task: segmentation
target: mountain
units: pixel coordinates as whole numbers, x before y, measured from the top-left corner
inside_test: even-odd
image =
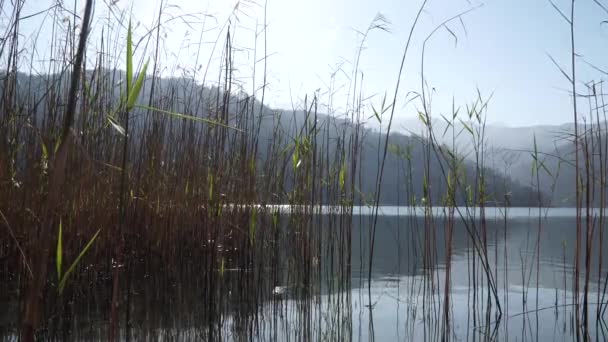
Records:
[[[495,170],[521,184],[534,188],[538,185],[551,206],[575,206],[575,149],[573,140],[574,123],[557,125],[540,125],[524,127],[510,127],[498,125],[485,125],[484,130],[484,144],[486,164]],[[598,129],[598,123],[579,124],[580,145],[579,168],[580,176],[585,178],[585,156],[583,146],[586,137],[589,144],[589,153],[594,158],[589,158],[590,170],[590,185],[596,190],[589,192],[593,205],[599,205],[600,181],[600,162],[599,151],[601,142],[603,153],[607,150],[605,133],[607,129],[606,122],[600,120]],[[455,141],[457,151],[470,160],[474,160],[473,149],[475,143],[462,122],[455,123],[453,132],[443,120],[433,120],[435,136],[439,142],[452,146]],[[403,131],[422,131],[425,127],[417,120],[410,120],[405,125]],[[470,125],[476,131],[480,129],[479,125]],[[538,178],[534,170],[538,168]]]
[[[229,96],[216,87],[204,87],[189,78],[147,78],[138,101],[142,105],[149,105],[163,110],[201,118],[217,119],[217,110],[222,102],[228,109],[223,122],[247,128],[245,139],[252,139],[257,147],[257,161],[259,171],[277,152],[295,154],[295,147],[303,132],[307,132],[308,143],[325,149],[328,160],[324,163],[328,175],[335,171],[327,165],[339,165],[342,157],[344,165],[351,165],[352,159],[357,158],[357,173],[355,177],[355,201],[359,204],[370,203],[376,188],[377,176],[382,161],[386,134],[330,115],[303,110],[287,111],[269,108],[244,93],[233,93]],[[382,179],[380,205],[403,205],[419,203],[426,197],[434,205],[443,205],[448,188],[447,179],[449,159],[445,153],[447,146],[443,146],[443,154],[430,149],[428,140],[421,136],[412,134],[408,135],[397,132],[391,134],[388,140],[389,146]],[[476,197],[480,171],[484,174],[487,205],[500,205],[507,197],[511,206],[532,206],[538,204],[538,195],[533,188],[518,179],[490,168],[491,164],[485,163],[481,169],[458,148],[454,158],[462,159],[456,190],[456,202],[460,205]],[[69,75],[27,75],[18,73],[15,95],[17,106],[34,126],[56,131],[59,126]],[[85,130],[90,120],[105,120],[103,116],[116,115],[106,129],[120,129],[121,121],[120,113],[113,113],[119,102],[124,73],[119,71],[98,70],[85,72],[86,85],[83,90],[89,92],[85,97],[99,102],[105,110],[95,113],[82,112],[78,114],[76,127]],[[142,137],[150,127],[167,130],[164,134],[176,138],[189,136],[190,129],[198,129],[186,120],[177,119],[175,124],[155,125],[159,121],[172,119],[138,107],[131,112],[131,137]],[[294,168],[283,164],[283,189],[276,189],[279,200],[284,201],[294,185]],[[357,130],[359,138],[355,141],[349,140]],[[151,124],[144,119],[151,115],[155,116]],[[57,102],[49,103],[50,94],[53,94]],[[0,90],[4,97],[4,82],[0,82]],[[79,108],[85,108],[87,104],[80,101]],[[334,201],[327,194],[327,203]],[[245,117],[242,112],[254,113]],[[229,139],[238,139],[236,134]],[[321,177],[317,171],[314,177]],[[139,148],[133,145],[134,152]]]

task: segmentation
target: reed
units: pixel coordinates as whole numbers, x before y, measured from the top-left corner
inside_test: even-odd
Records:
[[[0,58],[13,67],[3,71],[0,130],[5,138],[0,146],[0,182],[4,196],[0,201],[3,223],[15,234],[8,259],[2,261],[11,273],[24,275],[6,286],[29,291],[17,297],[25,305],[21,333],[23,340],[61,335],[77,322],[110,313],[101,338],[112,340],[137,339],[141,297],[175,306],[174,319],[189,322],[184,312],[196,313],[203,319],[192,323],[200,336],[213,341],[226,335],[224,324],[229,314],[237,319],[240,327],[251,334],[259,322],[258,306],[273,299],[272,286],[288,286],[297,296],[309,302],[327,280],[321,275],[335,266],[340,275],[335,285],[342,290],[349,284],[350,231],[360,127],[330,116],[318,117],[319,94],[291,113],[272,112],[265,105],[266,65],[251,95],[236,89],[234,32],[239,28],[229,20],[220,30],[216,43],[221,60],[216,83],[206,84],[212,72],[195,67],[172,79],[161,77],[164,25],[187,16],[204,27],[207,16],[166,14],[172,9],[163,3],[149,31],[113,25],[116,20],[129,18],[129,14],[108,3],[106,10],[116,17],[103,24],[90,25],[93,0],[87,2],[84,18],[63,19],[68,10],[57,4],[52,17],[54,40],[68,42],[67,46],[51,46],[48,73],[23,75],[16,66],[24,57],[18,41],[22,2],[15,4],[6,33]],[[335,204],[341,209],[328,219],[340,229],[327,237],[312,209],[321,204]],[[294,208],[287,223],[273,208],[273,204],[288,204]],[[268,59],[265,24],[255,37],[263,40],[263,60]],[[230,299],[246,303],[235,316],[228,312]],[[186,303],[185,293],[199,293],[203,304]],[[292,247],[286,255],[279,253],[284,242]],[[77,260],[64,274],[60,265]],[[47,271],[57,265],[59,280]],[[81,306],[75,314],[70,303]],[[302,312],[303,323],[311,313]],[[313,334],[316,327],[310,326],[307,333]],[[87,35],[100,41],[87,41]]]
[[[532,159],[529,203],[533,203],[536,235],[532,226],[520,255],[521,275],[510,274],[509,217],[513,203],[508,177],[499,178],[489,165],[499,153],[488,147],[486,120],[492,97],[478,92],[472,102],[441,113],[433,106],[434,91],[425,73],[427,49],[441,30],[459,38],[450,26],[478,8],[474,6],[442,21],[423,36],[419,84],[401,102],[410,48],[429,1],[423,0],[405,39],[394,87],[382,98],[366,95],[361,59],[373,31],[389,32],[390,22],[378,14],[361,34],[352,64],[334,67],[327,88],[304,95],[285,111],[269,109],[269,74],[272,68],[266,3],[238,2],[224,23],[205,13],[184,13],[162,0],[151,24],[131,25],[133,14],[114,3],[98,4],[108,16],[94,16],[94,0],[85,0],[83,14],[58,2],[48,10],[50,46],[44,53],[24,42],[22,21],[44,14],[22,14],[25,0],[18,0],[4,13],[0,45],[0,111],[0,293],[7,293],[15,326],[6,336],[27,341],[42,339],[167,340],[353,340],[353,312],[368,316],[370,340],[375,336],[374,309],[384,294],[372,293],[377,254],[382,200],[387,193],[388,165],[397,165],[397,202],[408,206],[406,224],[396,221],[397,301],[408,307],[403,324],[407,337],[447,341],[459,338],[454,283],[466,261],[471,340],[509,339],[508,320],[520,314],[509,313],[511,279],[522,284],[523,329],[531,312],[537,315],[548,308],[539,305],[546,216],[563,162],[575,167],[576,243],[562,245],[564,299],[555,287],[555,311],[573,307],[577,339],[590,340],[593,304],[598,323],[605,314],[608,277],[602,264],[608,165],[608,123],[601,81],[587,83],[587,95],[577,93],[574,0],[568,16],[553,5],[570,28],[571,70],[563,73],[572,89],[574,161],[538,148],[535,135],[529,153]],[[413,104],[424,129],[421,135],[411,135],[403,145],[392,131],[403,104]],[[166,51],[167,27],[179,19],[197,31],[176,51]],[[263,6],[263,18],[250,33],[240,25],[248,6]],[[163,56],[190,53],[195,49],[195,65],[183,66]],[[566,255],[573,254],[572,303],[568,303]],[[364,164],[366,150],[372,145],[375,168],[371,174]],[[504,175],[515,162],[515,154],[503,153]],[[235,37],[246,32],[253,34],[250,46],[243,46]],[[500,207],[502,222],[491,222],[490,207]],[[355,216],[354,207],[369,207],[371,216]],[[367,300],[352,298],[356,286],[367,292]],[[343,108],[335,103],[338,90],[346,89]],[[535,310],[527,310],[528,295],[536,291]],[[459,240],[468,247],[463,257],[455,247]],[[368,120],[380,126],[380,133],[366,128]],[[208,59],[201,50],[205,42],[211,47]],[[504,317],[507,335],[497,332]],[[361,257],[353,260],[353,250],[359,248]],[[467,141],[468,151],[459,146],[460,139]],[[404,281],[401,271],[413,274]],[[447,129],[438,132],[441,119]],[[556,171],[547,165],[557,160]],[[546,175],[552,179],[547,193]],[[364,226],[357,237],[352,230]],[[364,181],[373,187],[365,193]]]

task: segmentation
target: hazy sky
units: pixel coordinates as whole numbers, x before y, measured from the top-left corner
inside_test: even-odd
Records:
[[[451,22],[448,27],[458,36],[458,41],[445,29],[440,30],[429,43],[426,54],[425,75],[430,86],[435,88],[433,99],[434,114],[448,113],[453,99],[458,106],[474,101],[478,88],[485,97],[493,93],[488,112],[488,122],[512,125],[551,124],[572,121],[571,99],[568,94],[569,84],[549,59],[550,54],[569,71],[569,27],[546,0],[430,0],[416,31],[406,63],[396,115],[398,125],[416,116],[417,101],[405,107],[405,96],[409,91],[420,92],[420,66],[422,42],[434,27],[446,19],[468,9],[482,5],[463,17],[464,29],[460,21]],[[368,38],[361,58],[360,69],[364,74],[363,95],[370,98],[366,103],[378,106],[384,93],[392,94],[409,28],[422,1],[360,0],[267,0],[268,88],[265,101],[273,106],[290,109],[292,101],[298,103],[319,88],[323,103],[329,102],[326,92],[333,72],[340,65],[344,72],[336,73],[334,107],[338,112],[346,108],[348,85],[346,75],[350,75],[361,38],[355,30],[364,31],[379,12],[389,21],[390,32],[373,31]],[[193,70],[197,54],[203,71],[219,34],[222,38],[211,61],[219,61],[225,31],[219,32],[237,2],[233,0],[174,0],[164,13],[164,20],[183,13],[207,13],[215,16],[207,19],[188,17],[189,25],[175,19],[163,28],[163,74],[180,75],[177,65]],[[584,60],[608,71],[608,25],[600,25],[608,16],[593,0],[577,0],[576,19],[578,63],[578,77],[582,92],[584,82],[601,79],[602,74],[586,65]],[[254,61],[253,48],[257,46],[256,61],[264,55],[264,37],[260,34],[255,40],[255,30],[261,31],[264,20],[264,2],[241,2],[238,12],[239,21],[231,20],[236,46],[241,49],[235,55],[238,79],[249,94],[253,91],[252,78]],[[140,37],[155,19],[160,1],[116,1],[116,8],[133,8],[132,21],[140,24],[134,38]],[[107,3],[97,0],[96,19],[90,49],[94,49],[108,12]],[[38,16],[23,23],[23,35],[27,36],[50,21]],[[51,6],[54,2],[41,0],[28,2],[23,14],[32,13]],[[256,63],[256,87],[261,86],[263,62]],[[556,0],[556,5],[569,15],[569,0]],[[123,38],[127,31],[114,24],[117,33]],[[153,51],[140,48],[140,56],[151,55]],[[203,29],[204,22],[203,45],[196,44]],[[76,8],[82,9],[83,0],[77,2]],[[217,69],[209,73],[217,78]],[[45,41],[44,32],[37,39]],[[39,47],[39,54],[44,55],[43,49]],[[608,1],[598,0],[608,6]]]

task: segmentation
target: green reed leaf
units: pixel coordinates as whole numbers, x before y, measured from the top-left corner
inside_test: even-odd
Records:
[[[213,120],[197,117],[179,113],[148,106],[142,105],[134,105],[134,107],[148,110],[160,113],[169,115],[175,118],[182,119],[190,120],[192,121],[204,123],[212,125],[219,126],[235,130],[240,132],[244,132],[243,130],[223,123]]]
[[[131,20],[129,20],[127,36],[127,42],[126,65],[126,95],[131,91],[131,87],[133,74],[133,57],[132,34],[132,29]]]
[[[137,80],[133,86],[130,90],[128,97],[127,108],[127,110],[131,110],[134,106],[139,96],[143,83],[145,79],[147,68],[149,63],[149,59],[144,65],[141,71],[138,76]]]
[[[56,264],[57,276],[59,280],[61,279],[62,265],[62,259],[63,255],[62,246],[62,223],[61,218],[59,224],[59,229],[57,241],[56,256]]]
[[[83,249],[65,273],[62,278],[59,284],[59,292],[61,295],[65,287],[67,280],[76,267],[79,263],[82,258],[87,252],[91,247],[94,242],[98,236],[101,230],[102,229],[99,229]]]
[[[255,241],[255,237],[257,221],[257,207],[253,206],[250,219],[249,232],[249,237],[251,246],[253,246]]]
[[[126,134],[125,130],[115,119],[110,116],[107,116],[107,118],[109,122],[113,127],[115,129],[122,135],[125,136]]]

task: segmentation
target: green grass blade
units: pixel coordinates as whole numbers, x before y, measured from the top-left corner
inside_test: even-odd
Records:
[[[127,35],[127,43],[126,66],[126,95],[131,91],[131,87],[133,74],[133,63],[132,30],[131,20],[129,20],[128,30]]]
[[[249,169],[250,173],[254,174],[256,170],[256,160],[255,158],[251,158],[249,162]]]
[[[474,136],[474,132],[472,128],[466,123],[461,119],[460,121],[464,128],[469,132],[471,136]]]
[[[278,210],[277,210],[273,212],[272,220],[274,229],[275,228],[279,226],[278,225],[279,214]]]
[[[62,247],[62,222],[60,218],[58,237],[57,239],[56,258],[56,267],[58,280],[62,279],[61,278],[62,266],[62,254],[63,256]]]
[[[98,236],[101,230],[100,228],[90,240],[80,253],[76,259],[71,265],[65,273],[62,278],[59,284],[59,293],[61,294],[63,291],[65,287],[66,282],[69,277],[79,263],[82,258],[87,252],[90,248]]]
[[[49,159],[49,156],[47,148],[45,143],[43,142],[45,141],[41,141],[42,152],[43,156],[43,160],[45,160],[45,161]]]
[[[294,151],[292,157],[292,165],[294,170],[296,170],[299,166],[301,161],[299,157],[299,147],[300,145],[298,140],[296,138],[295,143]]]
[[[107,118],[110,123],[121,135],[125,136],[126,133],[124,128],[114,119],[110,116],[107,117]]]
[[[152,107],[143,105],[135,105],[135,107],[169,115],[175,118],[183,119],[219,126],[235,130],[240,132],[244,132],[243,130],[217,121],[188,115]]]
[[[214,177],[212,173],[209,173],[207,177],[208,181],[208,199],[210,202],[213,200],[214,188],[213,190],[214,181]]]
[[[53,152],[54,154],[57,153],[58,150],[61,143],[61,139],[57,139],[56,143],[55,144]]]
[[[127,108],[127,110],[131,110],[136,102],[140,92],[146,75],[146,71],[148,66],[149,60],[148,59],[144,65],[141,71],[138,76],[137,80],[133,86],[130,90],[128,97]]]
[[[225,260],[222,256],[221,261],[219,273],[220,277],[223,277],[225,270]]]
[[[378,122],[379,123],[381,123],[381,118],[374,106],[372,104],[372,110],[374,115]]]
[[[540,167],[551,177],[553,177],[552,173],[550,171],[546,166],[543,161],[539,161]]]
[[[420,112],[418,112],[418,117],[420,121],[425,125],[423,126],[428,126],[428,124],[425,116],[424,113]]]
[[[253,246],[255,241],[255,236],[257,221],[257,207],[253,206],[251,214],[250,223],[249,237],[251,246]]]
[[[339,180],[340,190],[343,191],[344,191],[346,175],[346,165],[345,161],[342,165],[342,166],[339,173]]]

